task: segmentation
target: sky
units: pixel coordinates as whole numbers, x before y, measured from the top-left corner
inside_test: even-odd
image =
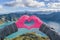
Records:
[[[60,0],[0,0],[0,14],[7,14],[11,12],[18,12],[18,11],[60,11]],[[48,24],[54,27],[54,28],[56,28],[56,30],[59,30],[60,24],[54,22],[50,22]],[[56,27],[57,25],[58,27]],[[54,25],[56,25],[54,26]],[[53,24],[53,25],[52,25]]]
[[[50,10],[55,11],[60,11],[60,0],[0,0],[0,13],[7,13],[20,11],[29,11],[27,10],[32,11],[52,11]]]

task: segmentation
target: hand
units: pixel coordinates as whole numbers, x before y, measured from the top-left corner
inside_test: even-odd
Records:
[[[33,16],[24,15],[20,17],[16,22],[17,27],[20,28],[25,28],[29,29],[36,28],[40,28],[43,23],[38,17],[33,15]],[[30,26],[26,25],[25,23],[26,19],[29,23],[32,19],[34,22],[35,23]]]

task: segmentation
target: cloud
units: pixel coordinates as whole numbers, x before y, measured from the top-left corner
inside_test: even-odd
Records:
[[[53,8],[59,8],[60,10],[60,3],[48,3],[48,5],[47,3],[48,7]]]
[[[7,14],[7,10],[3,8],[5,7],[1,5],[0,6],[0,14],[2,14],[6,12]]]
[[[41,7],[45,6],[45,3],[43,2],[39,2],[35,0],[16,0],[14,1],[5,3],[4,6],[16,7]]]
[[[15,11],[18,11],[18,10],[25,10],[25,11],[52,11],[53,12],[54,11],[55,12],[56,11],[57,12],[57,11],[60,11],[60,3],[49,3],[46,5],[45,2],[39,2],[35,0],[13,0],[14,1],[6,2],[4,4],[2,4],[2,7],[0,8],[0,10],[5,9],[3,11],[8,11],[8,12],[11,12],[11,10],[15,12]],[[45,1],[49,1],[49,0],[45,0]],[[4,8],[5,6],[6,8]],[[47,7],[47,6],[49,6]],[[9,8],[9,7],[11,7]],[[3,7],[3,8],[2,7]],[[23,8],[22,8],[23,7]],[[7,8],[7,9],[6,8]],[[20,9],[19,9],[20,8]],[[8,10],[9,9],[9,10]],[[2,12],[2,11],[1,12]]]
[[[55,31],[59,32],[60,33],[59,29],[60,31],[60,23],[52,22],[51,22],[46,23],[51,27],[55,29]]]
[[[35,12],[39,11],[46,12],[60,12],[60,9],[56,9],[50,8],[39,8],[35,9],[29,10],[26,11]]]
[[[3,10],[3,7],[4,6],[0,5],[0,11]]]
[[[43,0],[46,1],[51,1],[49,0]]]

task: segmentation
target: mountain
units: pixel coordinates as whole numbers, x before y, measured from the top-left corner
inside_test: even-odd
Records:
[[[11,19],[17,18],[17,20],[20,16],[25,15],[35,15],[42,19],[43,21],[47,20],[45,21],[50,21],[59,22],[60,24],[60,12],[14,12],[16,13],[12,13],[1,15],[0,16],[1,19],[3,16],[7,18],[6,19],[11,21]],[[45,14],[44,15],[44,13],[45,13]]]

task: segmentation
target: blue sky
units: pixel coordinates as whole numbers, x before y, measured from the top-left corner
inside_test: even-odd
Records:
[[[11,12],[17,12],[17,11],[28,11],[29,10],[29,11],[60,11],[60,0],[0,0],[0,14],[7,14]],[[50,22],[48,24],[54,26],[54,28],[56,28],[57,31],[59,28],[60,27],[60,24],[54,22],[52,23],[52,22]],[[55,26],[58,26],[58,27],[55,27]],[[56,25],[54,26],[54,25]],[[52,24],[53,24],[53,25]]]
[[[19,11],[25,11],[29,10],[32,11],[30,10],[35,11],[43,11],[52,10],[56,11],[59,10],[60,12],[60,0],[0,0],[0,13],[6,13]]]

